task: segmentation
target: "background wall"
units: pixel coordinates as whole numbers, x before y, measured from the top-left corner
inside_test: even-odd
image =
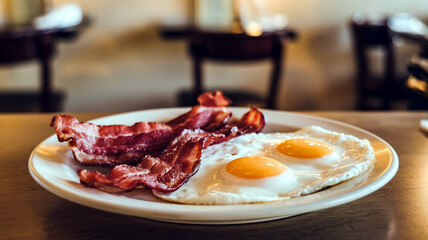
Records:
[[[151,1],[129,0],[120,2],[112,0],[93,0],[89,1],[53,0],[51,5],[55,6],[70,2],[77,2],[92,19],[92,25],[74,43],[60,43],[54,66],[55,87],[67,92],[66,111],[114,111],[119,112],[160,107],[171,107],[176,105],[176,92],[191,86],[191,67],[184,41],[164,41],[159,37],[158,26],[163,22],[189,18],[190,14],[190,0],[163,0]],[[354,89],[353,84],[354,66],[350,33],[347,24],[354,11],[390,13],[406,11],[420,17],[428,17],[426,0],[401,0],[397,1],[383,0],[374,1],[366,0],[353,1],[349,0],[324,0],[280,1],[269,1],[271,13],[280,13],[288,15],[290,26],[298,31],[299,37],[296,42],[287,43],[285,70],[280,89],[279,108],[290,110],[325,109],[352,109],[354,102]],[[206,86],[211,89],[216,88],[240,88],[262,93],[267,91],[269,63],[261,63],[232,65],[209,63],[206,68]],[[38,87],[38,67],[34,62],[19,66],[0,68],[0,90],[34,89]],[[417,50],[407,45],[399,48],[400,71],[404,72],[404,60]]]

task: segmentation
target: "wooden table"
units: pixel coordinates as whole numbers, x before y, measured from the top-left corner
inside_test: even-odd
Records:
[[[394,179],[381,189],[365,197],[347,204],[324,210],[317,211],[285,219],[253,224],[214,226],[176,224],[159,222],[97,210],[73,203],[56,196],[39,186],[30,176],[27,166],[29,155],[39,142],[53,134],[53,129],[48,126],[52,115],[48,114],[24,114],[0,115],[0,203],[0,239],[184,239],[330,239],[428,239],[428,135],[419,130],[419,121],[423,118],[428,119],[428,112],[372,112],[368,113],[348,112],[310,112],[310,114],[334,119],[352,124],[372,132],[389,142],[397,152],[400,159],[400,167]],[[107,115],[99,113],[87,113],[83,114],[73,114],[81,120],[87,120]]]

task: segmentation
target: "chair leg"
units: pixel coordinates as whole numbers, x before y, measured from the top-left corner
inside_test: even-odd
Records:
[[[202,63],[201,59],[197,58],[195,58],[193,64],[193,78],[194,82],[193,89],[193,93],[196,97],[200,95],[203,91],[202,76]]]
[[[53,35],[50,34],[41,36],[38,40],[39,60],[41,66],[40,77],[41,77],[40,96],[42,108],[42,112],[47,112],[54,111],[53,107],[52,96],[53,96],[51,84],[52,84],[51,80],[51,60],[54,52],[54,48],[55,40]]]
[[[364,93],[360,90],[359,92],[358,90],[357,103],[357,110],[368,110],[369,108],[367,107],[365,102],[367,97],[366,97]]]
[[[274,64],[272,74],[271,78],[271,81],[268,99],[267,100],[267,108],[272,109],[276,109],[276,98],[278,90],[278,85],[281,72],[281,68],[276,62],[275,65]]]
[[[46,57],[41,59],[41,95],[42,111],[44,112],[48,112],[52,111],[52,99],[51,78],[51,72],[50,59]]]
[[[366,97],[364,93],[363,84],[363,80],[361,76],[357,76],[354,86],[356,90],[356,101],[355,108],[358,110],[365,110],[366,108],[365,103],[365,99]]]
[[[385,110],[390,110],[391,108],[391,104],[392,98],[391,94],[393,94],[394,84],[395,69],[394,64],[395,66],[394,59],[394,52],[392,42],[388,47],[387,52],[385,56],[385,67],[386,71],[383,78],[382,88],[381,93],[383,101],[382,102],[382,108]]]
[[[271,75],[269,90],[269,94],[267,100],[267,108],[274,109],[276,109],[276,104],[278,89],[279,81],[281,77],[282,70],[283,56],[283,48],[282,43],[280,39],[278,39],[276,45],[275,51],[276,55],[273,59],[273,67]]]

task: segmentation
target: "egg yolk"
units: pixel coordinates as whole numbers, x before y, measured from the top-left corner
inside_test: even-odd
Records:
[[[226,165],[226,171],[238,177],[250,179],[254,179],[275,176],[280,174],[287,170],[287,167],[276,160],[271,158],[260,156],[250,156],[246,157],[243,157],[235,159],[230,162]]]
[[[277,145],[277,150],[283,154],[298,158],[317,158],[333,153],[334,149],[333,146],[323,142],[311,139],[297,138],[293,139],[289,139]]]

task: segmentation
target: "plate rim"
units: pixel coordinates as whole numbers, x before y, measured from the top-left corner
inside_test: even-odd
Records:
[[[238,216],[233,218],[225,217],[224,210],[229,214],[236,212],[236,205],[189,205],[173,203],[156,202],[152,202],[136,199],[131,199],[135,201],[142,201],[146,203],[163,206],[168,205],[179,206],[181,207],[172,211],[166,207],[163,209],[155,209],[139,208],[137,213],[132,206],[121,205],[118,203],[112,203],[107,200],[101,200],[86,196],[76,196],[76,194],[66,189],[62,189],[48,180],[35,170],[33,161],[37,150],[45,143],[56,137],[54,134],[41,141],[33,150],[29,158],[28,165],[29,171],[33,179],[40,185],[47,190],[60,197],[79,204],[101,210],[162,221],[182,223],[201,224],[229,224],[258,222],[284,218],[313,211],[341,205],[356,200],[374,192],[382,187],[392,179],[398,170],[399,164],[398,155],[391,145],[378,136],[370,132],[350,124],[322,117],[314,116],[309,114],[275,110],[259,109],[265,114],[280,114],[291,115],[334,124],[355,130],[363,133],[381,141],[391,152],[392,158],[388,166],[383,173],[374,180],[363,186],[350,192],[335,196],[320,199],[316,201],[294,205],[290,205],[295,208],[294,213],[287,215],[281,214],[262,217],[257,217],[257,213],[264,210],[281,208],[290,206],[284,205],[284,202],[277,202],[257,204],[243,204],[239,205],[240,211],[252,210],[256,212],[252,217],[248,214],[245,218]],[[190,109],[185,107],[178,108],[162,108],[128,112],[109,115],[89,120],[89,122],[129,115],[133,115],[144,112],[153,111],[185,111]],[[228,107],[232,112],[241,111],[248,111],[248,108],[240,107]],[[153,214],[158,215],[160,217],[153,216]],[[189,212],[189,208],[194,210]],[[322,206],[313,206],[317,204]]]

